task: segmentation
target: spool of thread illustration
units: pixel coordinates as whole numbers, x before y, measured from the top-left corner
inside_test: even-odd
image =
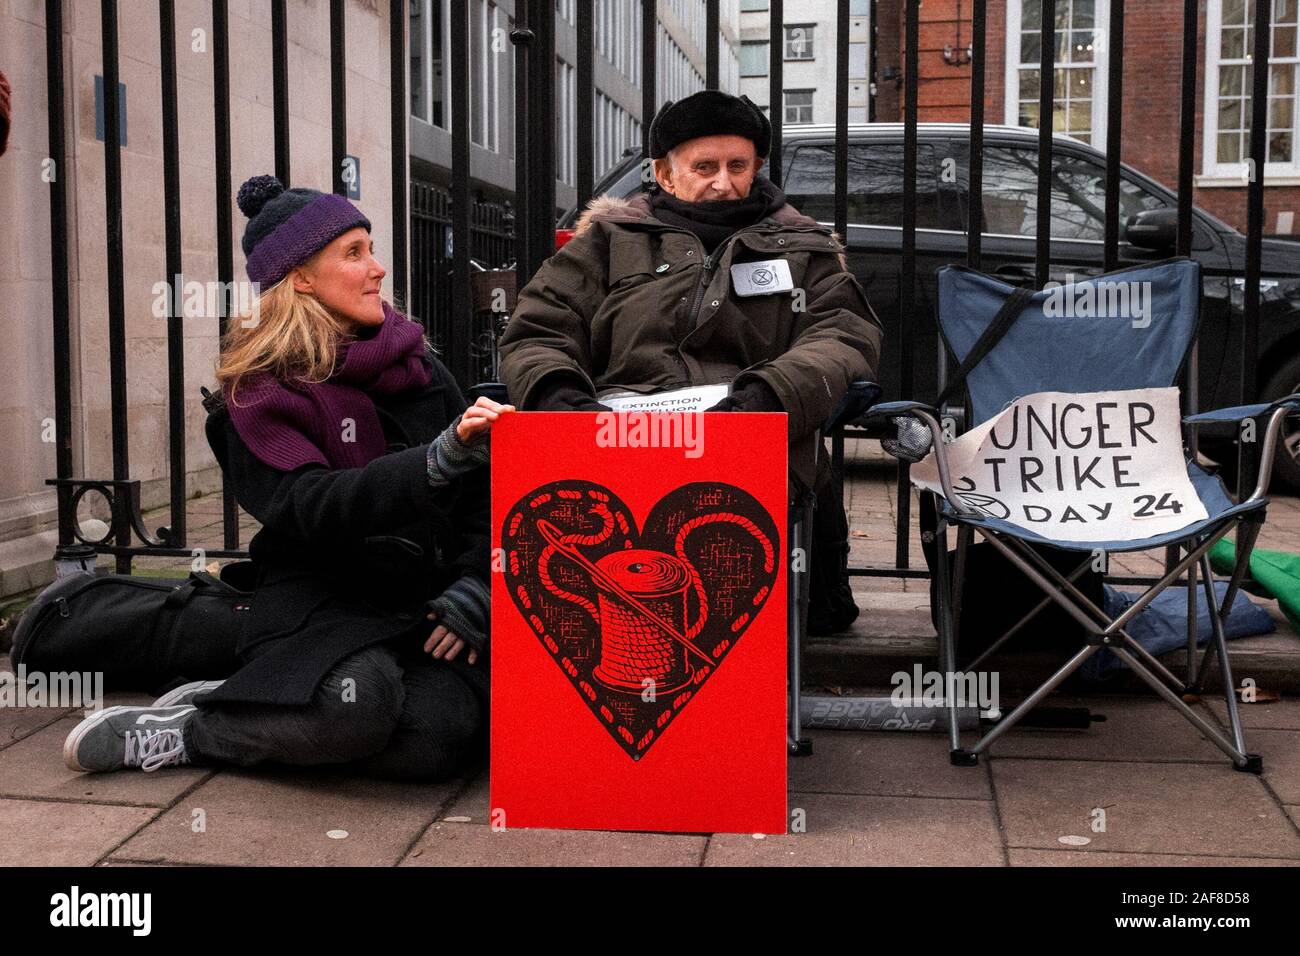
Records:
[[[656,694],[672,692],[690,684],[693,672],[689,649],[613,590],[602,585],[597,577],[600,632],[600,660],[592,672],[599,681],[612,689],[640,694],[646,687],[646,679],[651,679]],[[653,550],[630,549],[609,554],[595,563],[606,578],[682,633],[687,632],[687,595],[691,582],[690,572],[676,556]]]

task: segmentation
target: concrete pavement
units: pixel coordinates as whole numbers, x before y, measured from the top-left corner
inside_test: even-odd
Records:
[[[129,865],[348,864],[394,866],[593,863],[690,866],[840,864],[1035,866],[1074,865],[1300,865],[1300,697],[1287,690],[1280,701],[1242,705],[1248,746],[1264,755],[1264,776],[1239,773],[1197,730],[1147,692],[1058,699],[1106,716],[1087,730],[1014,729],[974,768],[951,767],[942,734],[813,732],[814,755],[789,761],[789,809],[807,831],[762,837],[747,834],[670,834],[491,829],[485,772],[435,786],[355,779],[337,771],[174,769],[85,776],[64,769],[60,746],[79,715],[68,710],[0,708],[0,864]],[[846,692],[867,684],[886,694],[882,673],[934,654],[927,581],[866,577],[856,582],[864,613],[850,636],[810,642],[808,680]],[[867,450],[852,448],[847,494],[855,565],[893,561],[893,469]],[[1299,674],[1300,641],[1287,629],[1272,637],[1251,666],[1265,691]],[[1300,502],[1278,498],[1260,546],[1295,549],[1300,541]],[[220,499],[191,501],[191,541],[220,541]],[[1126,573],[1151,573],[1159,555],[1117,558]],[[1224,725],[1224,705],[1208,699],[1194,706],[1213,723]],[[184,574],[176,561],[145,559],[139,569]],[[1248,641],[1233,642],[1233,659],[1250,660]],[[141,695],[111,695],[108,704],[149,701]],[[243,542],[256,524],[245,516]],[[913,566],[924,566],[914,543]]]

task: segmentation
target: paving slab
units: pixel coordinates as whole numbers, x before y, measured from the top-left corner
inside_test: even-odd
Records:
[[[210,768],[186,767],[169,767],[150,773],[134,770],[126,770],[114,773],[83,774],[69,770],[63,762],[62,747],[68,734],[80,720],[78,716],[62,718],[0,751],[0,796],[50,798],[83,802],[128,804],[139,806],[166,807],[192,786],[213,772]]]
[[[1272,702],[1238,703],[1238,711],[1243,728],[1300,730],[1300,699],[1284,699]],[[1220,697],[1205,697],[1205,702],[1224,727],[1228,726],[1226,705]],[[1247,734],[1247,744],[1252,746],[1250,736]]]
[[[813,755],[789,759],[789,786],[793,791],[881,795],[943,797],[989,800],[991,795],[986,769],[953,767],[949,762],[946,735],[928,733],[831,731],[812,731]]]
[[[460,790],[445,808],[439,820],[461,823],[489,824],[490,820],[489,815],[489,775],[485,770]]]
[[[147,823],[160,811],[148,808],[0,798],[0,867],[19,866],[90,866]]]
[[[363,779],[336,772],[283,770],[251,772],[226,769],[189,794],[113,854],[113,860],[160,861],[217,865],[395,865],[422,833],[454,791],[453,784],[420,784]]]
[[[1255,729],[1245,734],[1246,743],[1250,751],[1261,754],[1263,758],[1264,773],[1263,777],[1282,803],[1300,805],[1300,731]]]
[[[496,832],[489,826],[466,823],[437,822],[432,825],[409,855],[402,862],[402,866],[574,866],[700,866],[707,841],[707,836],[651,833],[508,828]]]
[[[1300,858],[1300,835],[1257,777],[1233,770],[1229,765],[1061,760],[994,759],[991,763],[995,792],[1008,847],[1059,849],[1061,837],[1084,837],[1090,840],[1084,851],[1106,850],[1201,855]],[[1105,809],[1105,832],[1093,832],[1094,809]]]
[[[716,834],[710,838],[704,865],[926,866],[931,865],[1004,866],[1003,847],[991,801],[801,793],[790,794],[790,808],[805,810],[806,832],[757,838],[742,834]]]
[[[1213,867],[1242,866],[1293,867],[1300,866],[1300,861],[1294,860],[1223,856],[1199,856],[1170,854],[1126,853],[1064,849],[1058,851],[1011,848],[1008,852],[1011,866],[1096,867]]]
[[[1093,723],[1088,729],[1044,729],[1017,725],[992,745],[991,752],[995,757],[1040,757],[1097,760],[1199,762],[1227,760],[1226,756],[1195,727],[1166,703],[1153,695],[1147,698],[1108,696],[1075,696],[1055,695],[1046,702],[1047,707],[1080,707],[1089,709],[1094,715],[1105,715],[1105,721]],[[1208,711],[1199,706],[1198,713],[1214,727],[1215,722]]]
[[[38,730],[51,724],[69,713],[68,708],[0,708],[0,749],[4,749]]]

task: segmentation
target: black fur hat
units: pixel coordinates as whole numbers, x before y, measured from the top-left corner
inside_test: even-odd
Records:
[[[651,159],[662,158],[678,144],[698,137],[714,135],[736,135],[748,138],[754,142],[758,158],[767,158],[771,143],[771,125],[766,115],[744,95],[738,97],[716,90],[703,90],[678,101],[668,101],[660,109],[651,123],[649,134],[649,150]]]

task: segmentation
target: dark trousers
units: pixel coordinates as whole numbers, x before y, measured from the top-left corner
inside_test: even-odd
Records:
[[[436,781],[451,777],[482,753],[485,734],[482,703],[468,685],[449,667],[417,651],[400,652],[387,645],[372,646],[347,657],[332,669],[317,689],[311,703],[303,707],[233,704],[201,705],[183,731],[186,749],[194,763],[251,766],[267,762],[294,765],[349,764],[359,773],[386,778]]]

